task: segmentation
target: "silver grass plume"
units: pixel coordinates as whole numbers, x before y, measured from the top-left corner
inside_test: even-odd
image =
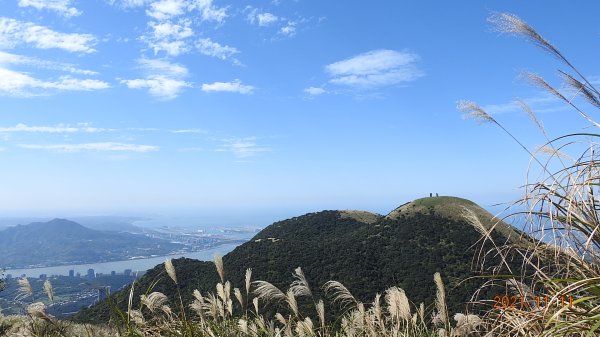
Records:
[[[147,295],[142,295],[140,296],[142,305],[146,306],[149,310],[153,313],[158,309],[162,307],[168,300],[167,296],[160,292],[152,292],[152,293],[146,296]]]
[[[381,323],[382,321],[382,317],[381,298],[381,294],[377,293],[373,302],[373,313],[377,321],[377,322]]]
[[[562,72],[562,74],[566,81],[571,87],[575,89],[578,94],[582,94],[589,103],[597,108],[600,108],[600,102],[598,98],[590,88],[585,84],[576,79],[569,74]]]
[[[282,291],[272,284],[266,281],[257,281],[253,282],[255,286],[254,293],[259,298],[268,302],[273,301],[277,301],[286,300],[287,296]]]
[[[489,239],[490,235],[490,234],[483,224],[481,222],[475,212],[469,208],[465,206],[462,206],[462,209],[461,216],[470,224],[483,236]]]
[[[214,263],[217,271],[222,283],[224,283],[225,282],[224,277],[224,268],[222,258],[219,254],[215,254],[214,257]]]
[[[457,313],[453,316],[456,322],[456,328],[453,335],[462,336],[468,336],[476,331],[477,328],[482,324],[482,320],[476,315],[469,314],[465,315],[461,313]]]
[[[337,281],[327,281],[323,287],[326,293],[333,296],[333,302],[339,302],[343,306],[355,304],[355,305],[359,303],[355,298],[345,286],[341,283]]]
[[[309,317],[306,317],[305,320],[297,322],[296,331],[299,337],[311,337],[315,336],[314,327],[312,322]]]
[[[531,108],[524,100],[520,99],[516,99],[515,102],[518,106],[520,106],[522,110],[526,112],[526,113],[534,123],[539,128],[543,135],[547,137],[547,133],[542,123],[537,117]]]
[[[436,294],[436,303],[435,301],[437,311],[441,321],[446,325],[448,321],[446,301],[445,298],[445,290],[444,285],[439,272],[434,273],[434,281],[437,289]]]
[[[46,313],[46,308],[43,302],[36,302],[29,305],[28,305],[26,309],[28,314],[32,317],[35,317],[45,319],[49,319],[49,318]]]
[[[239,319],[238,322],[238,327],[241,332],[247,335],[248,335],[248,324],[247,320],[243,319]]]
[[[46,279],[43,285],[44,290],[50,302],[53,302],[54,300],[54,294],[52,285],[50,281],[51,280]]]
[[[308,284],[308,282],[301,268],[299,267],[295,269],[293,276],[295,280],[291,283],[291,289],[295,296],[305,296],[312,297],[312,293]]]
[[[241,307],[244,308],[243,296],[242,295],[241,290],[240,292],[239,288],[234,288],[234,295]]]
[[[543,145],[545,146],[539,146],[536,150],[537,153],[539,153],[547,155],[551,157],[554,157],[562,159],[573,160],[573,158],[566,154],[565,153],[553,148],[554,147],[547,146]]]
[[[23,299],[27,297],[32,297],[33,295],[33,291],[31,285],[26,277],[24,277],[19,279],[18,278],[17,282],[19,286],[15,300],[19,300]]]
[[[280,322],[282,325],[286,325],[287,324],[287,320],[285,319],[281,313],[277,312],[275,316],[276,320]]]
[[[563,55],[548,41],[540,35],[528,24],[516,15],[508,13],[496,13],[488,18],[489,22],[495,25],[495,29],[500,32],[505,33],[520,35],[533,42],[552,55],[561,60],[566,61]]]
[[[165,264],[165,268],[167,273],[171,279],[172,279],[175,284],[179,284],[178,283],[174,266],[173,267],[172,261],[171,259],[167,259],[164,264]]]
[[[252,270],[253,269],[249,268],[246,271],[245,276],[245,280],[246,294],[249,295],[251,286],[251,282]]]
[[[252,303],[253,301],[254,310],[255,308],[255,312],[258,316],[259,310],[259,301],[257,297],[254,297]]]
[[[146,323],[142,313],[138,310],[131,310],[130,309],[129,314],[130,321],[133,321],[136,325],[140,326],[144,326]]]
[[[387,306],[388,310],[393,318],[397,321],[402,320],[408,322],[411,318],[410,305],[407,297],[403,289],[396,287],[392,287],[387,289],[385,293],[385,299]]]
[[[319,299],[319,300],[316,305],[316,310],[318,315],[321,328],[324,329],[325,327],[326,322],[325,319],[325,308],[324,303],[322,299]]]
[[[290,309],[297,318],[299,316],[299,312],[297,302],[294,293],[292,289],[289,289],[286,294],[286,301]]]
[[[479,123],[492,123],[497,124],[496,120],[492,117],[476,103],[471,101],[462,100],[457,103],[457,109],[464,113],[463,118],[468,119],[473,119]]]

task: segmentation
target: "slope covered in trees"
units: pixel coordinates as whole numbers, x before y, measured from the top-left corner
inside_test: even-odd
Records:
[[[492,215],[470,201],[458,198],[434,197],[415,201],[404,205],[385,216],[359,211],[326,211],[311,213],[274,223],[263,230],[250,240],[223,257],[226,277],[236,287],[243,288],[246,268],[252,268],[252,279],[269,281],[284,291],[292,281],[292,273],[297,266],[302,268],[314,292],[324,297],[318,288],[329,280],[341,281],[360,301],[371,302],[376,293],[381,293],[390,286],[398,286],[405,290],[410,299],[417,305],[421,302],[428,304],[434,303],[435,287],[432,276],[436,272],[440,272],[447,287],[447,302],[451,312],[461,312],[475,290],[484,281],[480,279],[459,282],[477,274],[472,268],[481,251],[487,251],[491,246],[481,244],[481,229],[466,220],[463,213],[467,208],[480,220],[484,228],[492,227]],[[184,303],[191,303],[193,289],[214,292],[214,287],[219,279],[213,263],[184,259],[173,260]],[[176,292],[175,284],[167,277],[162,264],[149,271],[135,286],[134,304],[145,291],[156,281],[153,291],[161,291],[173,299]],[[108,303],[103,302],[78,314],[75,319],[81,321],[102,321],[108,318]],[[507,236],[517,238],[518,232],[501,222],[492,234],[494,241],[501,244],[507,241]],[[128,289],[113,297],[122,307],[127,303],[128,293]],[[499,260],[493,256],[488,256],[488,266],[499,265]],[[516,267],[520,261],[514,261]]]

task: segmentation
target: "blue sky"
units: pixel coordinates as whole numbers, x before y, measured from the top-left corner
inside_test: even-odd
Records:
[[[563,51],[588,77],[597,78],[599,28],[596,18],[600,6],[592,3],[561,4],[538,1],[468,1],[464,2],[338,1],[281,0],[263,1],[179,0],[7,0],[0,2],[0,211],[6,215],[22,215],[183,213],[265,221],[323,209],[362,209],[385,213],[400,204],[431,192],[466,197],[486,206],[517,199],[527,171],[528,156],[498,128],[463,120],[456,108],[457,100],[475,100],[532,149],[545,141],[525,114],[512,103],[517,96],[528,102],[552,135],[581,130],[587,125],[561,103],[518,78],[522,70],[536,71],[560,86],[556,70],[563,65],[530,43],[494,31],[486,19],[494,12],[511,12],[523,18]]]

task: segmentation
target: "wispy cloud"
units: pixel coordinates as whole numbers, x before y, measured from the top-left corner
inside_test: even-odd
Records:
[[[546,113],[566,110],[570,108],[562,101],[555,96],[547,93],[539,93],[541,94],[521,99],[530,107],[534,113]],[[522,106],[516,101],[512,101],[510,102],[485,105],[481,107],[488,113],[494,115],[508,113],[523,112]]]
[[[132,89],[147,89],[151,95],[163,100],[174,99],[179,95],[180,91],[187,87],[193,86],[184,80],[188,73],[188,69],[179,64],[175,64],[164,60],[157,59],[153,60],[144,58],[137,61],[144,72],[148,75],[144,78],[125,80],[120,81]]]
[[[279,33],[285,36],[291,37],[291,36],[295,35],[296,31],[296,23],[292,21],[288,21],[287,25],[284,26],[280,28]]]
[[[150,74],[158,74],[177,78],[186,77],[188,74],[188,70],[185,66],[178,64],[169,62],[165,60],[159,59],[152,59],[142,58],[138,60],[138,63],[143,70]]]
[[[209,132],[207,130],[199,129],[178,129],[180,130],[175,130],[171,131],[172,133],[181,134],[205,134]]]
[[[146,42],[149,47],[152,48],[155,54],[163,51],[170,56],[175,56],[186,53],[190,50],[186,40],[194,34],[191,27],[191,21],[185,19],[178,22],[179,23],[165,22],[153,22],[147,23],[151,29],[149,34],[142,37],[141,39]]]
[[[77,68],[76,66],[68,63],[63,63],[44,60],[37,58],[8,53],[0,51],[0,66],[13,65],[27,65],[45,69],[62,71],[67,72],[74,74],[87,75],[97,75],[98,73],[94,71],[82,69]]]
[[[21,7],[32,7],[41,10],[45,9],[57,12],[60,15],[67,17],[79,16],[82,12],[71,6],[71,0],[19,0],[17,4]]]
[[[234,81],[230,82],[215,82],[211,84],[202,84],[202,91],[209,92],[230,92],[244,94],[251,94],[255,91],[255,87],[248,85],[243,84],[239,79],[235,79]]]
[[[48,90],[67,91],[88,91],[105,89],[111,86],[107,83],[99,80],[91,79],[79,79],[68,76],[62,76],[55,80],[44,80],[35,78],[27,74],[0,67],[0,94],[15,96],[31,96],[47,94]]]
[[[248,137],[246,138],[242,138],[224,139],[222,146],[216,149],[217,152],[229,152],[234,154],[238,158],[248,158],[253,157],[261,153],[270,151],[270,148],[259,146],[256,142],[256,137]]]
[[[303,91],[307,94],[313,96],[317,96],[328,92],[324,89],[320,87],[316,87],[310,86],[312,87],[305,88]]]
[[[46,27],[33,24],[29,22],[24,22],[9,18],[4,17],[0,17],[0,47],[7,48],[13,48],[18,45],[23,44],[30,44],[41,49],[50,49],[54,48],[61,49],[71,52],[91,53],[96,50],[92,47],[96,42],[96,38],[90,34],[66,33],[62,33],[54,31]]]
[[[196,44],[197,47],[200,52],[205,55],[225,60],[240,52],[234,47],[231,47],[226,45],[222,45],[218,43],[213,41],[209,38],[204,38],[198,40]]]
[[[79,133],[77,132],[93,133],[106,131],[106,129],[93,127],[86,123],[81,123],[74,126],[64,124],[60,124],[53,126],[30,126],[20,123],[16,125],[11,127],[0,127],[0,133],[12,133],[16,132],[39,133]]]
[[[17,145],[19,148],[35,150],[45,150],[53,152],[67,153],[71,153],[85,151],[96,151],[100,152],[111,151],[130,152],[145,153],[159,150],[159,147],[150,145],[144,145],[109,142],[99,142],[97,143],[65,144],[21,144]]]
[[[413,53],[390,50],[373,50],[350,58],[327,65],[326,68],[327,73],[332,77],[329,82],[334,84],[347,86],[357,88],[375,88],[395,85],[413,81],[425,75],[417,66],[418,55]]]

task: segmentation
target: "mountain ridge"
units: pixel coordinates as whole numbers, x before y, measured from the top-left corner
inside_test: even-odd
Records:
[[[239,246],[223,257],[226,277],[235,286],[243,285],[246,268],[252,268],[253,280],[265,280],[285,290],[291,282],[293,270],[300,266],[317,296],[324,296],[318,288],[329,280],[341,281],[360,301],[371,302],[376,293],[381,293],[390,286],[398,286],[405,290],[412,301],[432,304],[435,293],[435,286],[432,279],[435,272],[441,272],[447,287],[448,306],[455,312],[462,312],[462,304],[468,300],[480,283],[472,279],[462,282],[458,282],[478,274],[471,269],[475,254],[480,250],[475,248],[481,237],[480,232],[471,224],[457,216],[444,216],[444,212],[436,211],[436,206],[452,204],[450,210],[465,204],[473,209],[476,204],[465,199],[437,197],[436,201],[416,199],[415,207],[408,203],[403,206],[414,208],[422,204],[432,206],[410,212],[397,208],[385,216],[363,211],[347,211],[327,210],[309,213],[288,219],[275,222],[262,230],[249,241]],[[191,301],[192,290],[214,291],[214,286],[219,280],[213,264],[187,259],[175,259],[174,263],[184,301]],[[166,275],[162,264],[148,271],[136,285],[136,292],[143,292],[149,285],[154,285],[153,290],[163,292],[169,296],[176,293],[175,286]],[[74,319],[82,321],[100,321],[108,319],[108,308],[105,302],[77,314]],[[129,289],[115,295],[116,303],[126,305]],[[488,236],[499,242],[511,240],[494,229]],[[492,255],[487,257],[491,265],[500,262]],[[139,303],[139,293],[135,293],[134,303]]]
[[[166,241],[128,233],[122,233],[93,230],[71,220],[57,218],[46,222],[34,222],[27,225],[12,226],[0,231],[0,254],[2,258],[3,268],[20,268],[32,266],[70,264],[80,264],[113,261],[146,254],[150,248],[157,252],[167,254],[182,247],[182,245]]]

